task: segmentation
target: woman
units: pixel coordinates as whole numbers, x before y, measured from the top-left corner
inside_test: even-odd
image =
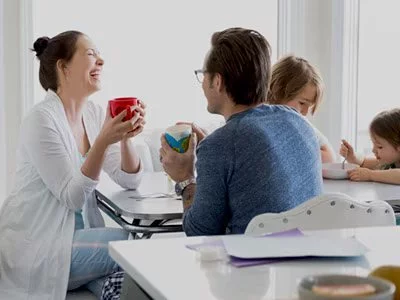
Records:
[[[267,98],[268,104],[276,104],[287,105],[295,109],[304,116],[308,116],[309,112],[312,116],[316,111],[321,101],[324,88],[322,79],[318,71],[305,59],[293,56],[288,56],[279,60],[273,67],[270,87]],[[335,159],[335,153],[327,138],[316,128],[310,123],[313,127],[319,142],[321,153],[321,158],[323,163],[333,162]]]
[[[104,221],[97,206],[94,192],[102,168],[123,188],[136,189],[141,179],[142,169],[138,155],[134,151],[131,140],[143,130],[145,110],[143,104],[132,108],[137,112],[132,120],[123,121],[126,111],[111,119],[108,108],[105,119],[101,108],[88,100],[89,96],[100,89],[100,78],[104,62],[91,40],[85,35],[76,31],[66,31],[52,38],[42,37],[35,42],[33,48],[40,63],[39,77],[41,85],[47,92],[45,99],[33,108],[23,122],[21,129],[15,187],[5,202],[0,213],[0,299],[65,299],[66,291],[85,285],[99,297],[105,277],[119,269],[108,255],[107,245],[109,241],[127,239],[127,233],[121,229],[104,228]]]

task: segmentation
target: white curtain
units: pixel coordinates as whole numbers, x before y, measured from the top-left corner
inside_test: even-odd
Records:
[[[33,103],[33,99],[32,84],[28,81],[33,81],[30,69],[32,64],[32,54],[29,49],[32,45],[31,36],[32,28],[31,19],[32,11],[31,6],[31,1],[21,0],[0,0],[0,107],[0,205],[2,204],[6,195],[11,192],[15,172],[16,156],[16,149],[19,137],[19,129],[21,121],[26,111],[30,109]]]

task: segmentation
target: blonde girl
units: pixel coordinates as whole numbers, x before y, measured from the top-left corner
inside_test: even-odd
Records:
[[[324,88],[323,82],[318,70],[314,67],[306,60],[302,58],[294,56],[288,56],[281,59],[273,66],[271,83],[267,98],[268,104],[277,104],[290,106],[295,109],[305,117],[309,114],[314,115],[318,108],[322,99]],[[314,129],[320,145],[321,157],[323,163],[335,161],[335,153],[327,138],[317,129],[310,123]]]

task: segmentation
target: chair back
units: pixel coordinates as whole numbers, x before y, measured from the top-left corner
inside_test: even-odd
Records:
[[[346,194],[340,193],[326,193],[313,198],[290,210],[280,213],[267,213],[256,216],[251,220],[246,229],[245,234],[261,234],[282,231],[297,228],[304,230],[314,230],[333,229],[363,227],[378,226],[392,226],[396,225],[396,221],[394,212],[391,206],[385,201],[374,201],[360,202],[356,201]]]

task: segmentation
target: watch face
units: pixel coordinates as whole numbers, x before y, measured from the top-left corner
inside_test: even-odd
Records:
[[[182,189],[179,183],[176,183],[175,186],[175,193],[179,196],[183,195],[182,194]]]

